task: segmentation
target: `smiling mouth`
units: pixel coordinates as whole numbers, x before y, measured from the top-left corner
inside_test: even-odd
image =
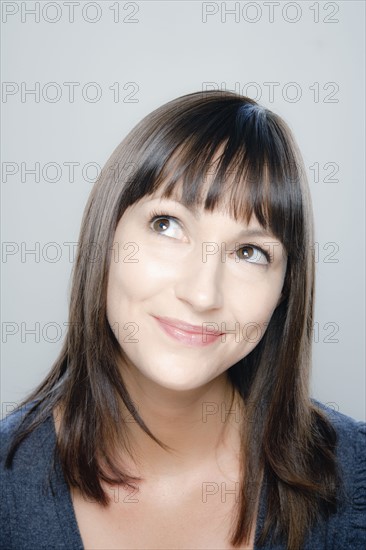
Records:
[[[209,330],[205,330],[203,326],[191,325],[175,319],[153,316],[163,331],[172,338],[184,344],[196,347],[206,346],[218,341],[223,332],[216,330],[213,331]]]

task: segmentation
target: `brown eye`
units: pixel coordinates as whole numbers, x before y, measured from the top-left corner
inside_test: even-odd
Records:
[[[158,234],[171,238],[176,239],[180,239],[183,237],[183,233],[182,228],[178,220],[173,217],[166,215],[155,215],[150,221],[150,226],[153,231]]]
[[[254,247],[250,246],[247,246],[243,247],[238,250],[238,254],[239,258],[244,259],[250,259],[254,256],[255,252],[255,251]]]
[[[152,222],[152,225],[153,229],[157,232],[164,231],[169,228],[170,222],[170,220],[166,218],[159,218]]]
[[[245,245],[236,250],[237,255],[241,261],[242,260],[246,261],[249,263],[265,265],[271,262],[268,254],[263,250],[259,247],[252,245]]]

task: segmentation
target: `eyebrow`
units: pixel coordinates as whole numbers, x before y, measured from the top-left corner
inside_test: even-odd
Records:
[[[276,237],[271,233],[263,229],[259,228],[254,228],[252,229],[245,229],[239,233],[237,238],[240,239],[244,237],[257,238],[255,237],[264,238],[269,238],[277,241]]]
[[[163,202],[165,201],[169,202],[173,202],[186,209],[192,214],[194,218],[198,221],[200,217],[200,211],[196,205],[192,205],[186,206],[180,201],[179,202],[178,198],[157,197],[156,199]]]

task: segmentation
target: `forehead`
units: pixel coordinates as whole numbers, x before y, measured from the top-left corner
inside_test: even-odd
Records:
[[[184,200],[182,188],[182,183],[180,182],[175,185],[173,189],[168,195],[165,192],[167,187],[161,187],[151,195],[144,198],[149,201],[156,199],[163,203],[170,202],[178,206],[182,206],[188,209],[195,219],[199,220],[204,213],[208,210],[205,206],[205,199],[210,185],[207,183],[203,186],[201,195],[202,195],[200,199],[194,202],[188,202]],[[216,212],[229,217],[232,218],[229,206],[229,200],[223,192],[222,198],[219,204],[217,204],[214,210],[209,209],[209,213]]]
[[[276,148],[278,144],[272,144],[275,150],[270,157],[264,143],[258,144],[249,139],[245,142],[220,141],[219,145],[215,142],[206,143],[194,142],[182,143],[166,157],[159,160],[159,155],[153,156],[147,163],[140,166],[131,181],[131,196],[136,196],[135,200],[128,198],[130,189],[126,188],[126,202],[130,205],[143,199],[160,198],[174,199],[195,214],[203,212],[209,213],[218,212],[226,214],[236,222],[247,226],[254,217],[263,229],[275,236],[290,250],[293,239],[293,218],[302,202],[296,181],[288,177],[287,170],[288,163]]]
[[[224,145],[221,145],[214,154],[212,159],[199,174],[185,171],[177,177],[180,167],[180,156],[173,155],[168,164],[169,169],[165,170],[164,177],[159,179],[156,186],[148,196],[152,198],[172,199],[190,210],[197,219],[203,211],[218,212],[240,221],[248,222],[253,212],[249,212],[243,205],[244,199],[247,192],[245,182],[239,172],[234,169],[228,169],[218,175],[219,164],[223,154]],[[238,209],[234,206],[238,203],[242,207]],[[212,195],[215,194],[215,199],[212,203]],[[215,193],[212,192],[215,187]]]

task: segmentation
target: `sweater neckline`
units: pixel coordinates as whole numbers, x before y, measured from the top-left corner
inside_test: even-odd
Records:
[[[51,481],[54,491],[53,496],[56,497],[58,493],[62,498],[54,498],[56,512],[64,534],[68,547],[78,550],[85,550],[77,520],[70,490],[63,472],[58,454],[56,452],[55,468],[51,474]],[[253,550],[259,550],[256,544],[256,542],[263,527],[266,510],[266,487],[263,481],[260,492]],[[50,445],[50,452],[55,449],[57,441],[57,436],[52,412],[45,421],[49,424],[52,436],[48,439]],[[267,544],[260,549],[266,550]],[[47,449],[43,446],[45,453]]]

